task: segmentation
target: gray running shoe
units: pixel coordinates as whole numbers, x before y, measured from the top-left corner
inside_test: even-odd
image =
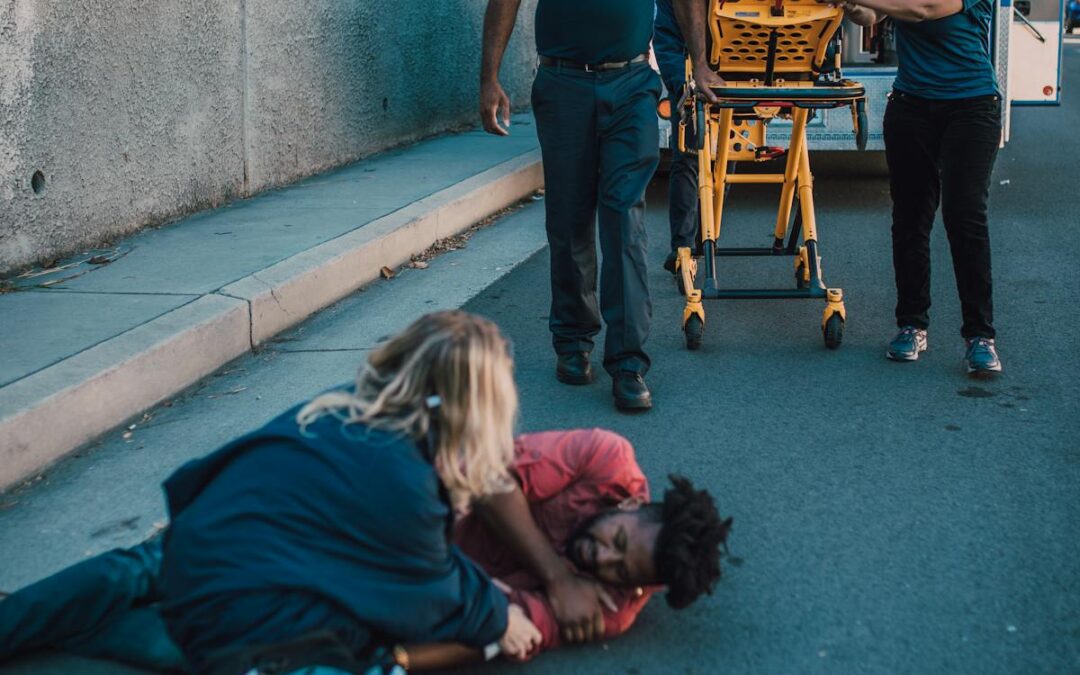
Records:
[[[966,350],[964,358],[964,363],[968,374],[974,377],[990,377],[1002,371],[1002,366],[995,347],[995,340],[990,338],[978,337],[966,341]]]
[[[927,331],[913,326],[903,326],[889,344],[886,355],[890,359],[896,361],[914,361],[918,359],[920,354],[927,350]]]

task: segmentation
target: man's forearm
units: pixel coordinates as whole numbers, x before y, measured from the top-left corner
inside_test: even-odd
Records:
[[[688,52],[694,65],[706,65],[705,42],[705,30],[706,7],[704,0],[675,0],[673,6],[680,30],[686,43]]]
[[[496,535],[503,542],[547,585],[563,578],[571,572],[536,524],[521,488],[515,486],[511,492],[487,497],[476,505],[475,509]]]
[[[481,82],[491,82],[497,80],[501,62],[514,27],[520,4],[520,0],[489,0],[486,10],[483,25],[482,59],[481,68]]]

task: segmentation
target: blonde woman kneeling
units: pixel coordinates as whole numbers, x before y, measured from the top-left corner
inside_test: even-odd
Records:
[[[164,483],[172,522],[165,539],[161,579],[166,627],[195,672],[239,674],[273,663],[283,673],[314,666],[333,672],[367,672],[381,661],[393,668],[384,646],[397,642],[450,641],[481,648],[497,643],[505,654],[523,656],[539,639],[535,628],[478,567],[448,542],[454,506],[515,489],[507,469],[512,459],[517,398],[507,344],[493,323],[461,311],[426,315],[370,355],[352,389],[326,394],[279,416],[263,428],[181,468]]]

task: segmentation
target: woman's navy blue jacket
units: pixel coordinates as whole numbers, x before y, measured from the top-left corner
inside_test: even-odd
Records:
[[[451,513],[433,467],[421,449],[408,438],[324,417],[302,433],[294,420],[299,406],[283,414],[259,430],[179,469],[164,484],[172,524],[166,541],[162,572],[163,610],[171,634],[197,669],[218,649],[281,642],[317,629],[335,630],[359,652],[376,641],[455,641],[478,647],[499,640],[507,625],[507,601],[482,570],[447,541],[447,523]]]

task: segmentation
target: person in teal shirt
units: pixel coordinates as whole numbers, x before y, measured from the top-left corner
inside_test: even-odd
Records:
[[[647,280],[644,193],[659,161],[659,130],[655,109],[661,90],[660,78],[648,65],[648,51],[653,32],[654,0],[537,0],[534,32],[540,65],[532,89],[532,103],[544,165],[546,226],[551,256],[551,304],[549,324],[556,356],[556,379],[568,385],[586,385],[594,380],[589,358],[603,321],[606,325],[603,365],[613,379],[612,392],[618,410],[640,411],[650,408],[653,400],[644,379],[651,362],[644,349],[651,323],[651,301]],[[510,103],[498,80],[499,66],[518,14],[520,0],[489,0],[485,17],[480,98],[481,122],[490,134],[507,135]],[[597,303],[597,221],[603,260],[599,273],[601,294]]]
[[[899,331],[887,347],[886,357],[899,362],[915,361],[927,347],[930,302],[930,234],[939,203],[949,242],[962,312],[961,334],[965,341],[964,368],[973,377],[990,377],[1003,370],[995,345],[988,210],[989,183],[1001,138],[1001,97],[991,56],[991,28],[995,2],[984,0],[852,0],[879,19],[887,15],[894,19],[898,72],[884,118],[884,136],[893,204],[892,240],[897,299],[895,314]]]

